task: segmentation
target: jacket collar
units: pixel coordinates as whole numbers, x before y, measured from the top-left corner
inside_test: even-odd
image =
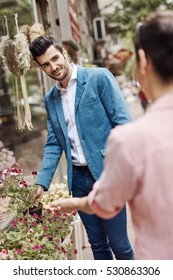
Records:
[[[75,91],[78,91],[78,86],[82,91],[83,85],[85,85],[86,81],[87,81],[87,77],[85,68],[84,68],[79,65],[77,65],[77,90]],[[60,90],[55,86],[57,85],[54,85],[53,92],[53,96],[54,98],[58,95],[56,94],[60,95]]]

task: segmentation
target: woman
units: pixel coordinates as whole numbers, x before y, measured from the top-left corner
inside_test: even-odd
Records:
[[[70,211],[74,209],[85,211],[89,213],[93,212],[104,218],[110,218],[117,214],[124,206],[127,201],[130,207],[136,237],[135,248],[135,259],[173,259],[173,221],[172,221],[173,211],[173,120],[173,11],[163,11],[151,14],[144,22],[137,26],[135,37],[136,63],[134,71],[136,77],[147,97],[152,103],[143,116],[132,123],[113,129],[108,139],[104,170],[99,178],[89,196],[81,199],[77,198],[53,202],[52,206],[59,208],[65,211]]]

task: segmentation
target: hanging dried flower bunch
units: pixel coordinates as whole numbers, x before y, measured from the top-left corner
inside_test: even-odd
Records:
[[[26,125],[29,130],[33,129],[31,118],[30,106],[29,106],[27,90],[25,75],[30,67],[30,57],[29,46],[27,38],[23,33],[19,31],[17,19],[18,15],[15,13],[15,21],[17,30],[17,34],[14,36],[14,40],[10,39],[9,35],[8,30],[7,20],[5,16],[6,22],[7,36],[2,36],[0,43],[0,55],[2,58],[5,69],[9,71],[14,77],[15,84],[16,102],[17,113],[18,127],[19,130],[23,130]],[[21,102],[21,98],[19,98],[21,91],[23,99],[23,105]]]
[[[30,32],[29,36],[30,42],[35,41],[33,40],[37,38],[37,37],[45,35],[45,32],[42,24],[38,23],[34,23],[30,28]]]

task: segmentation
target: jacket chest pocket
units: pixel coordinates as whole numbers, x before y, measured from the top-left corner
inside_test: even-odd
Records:
[[[79,106],[83,107],[88,105],[92,105],[93,103],[93,105],[98,102],[98,98],[95,96],[94,96],[90,98],[85,97],[87,98],[82,98],[80,102]]]

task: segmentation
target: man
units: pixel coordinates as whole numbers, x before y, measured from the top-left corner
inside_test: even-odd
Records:
[[[47,141],[44,148],[44,155],[41,169],[36,182],[41,186],[39,189],[39,196],[42,196],[43,189],[47,190],[49,187],[63,151],[65,152],[67,160],[68,172],[68,185],[69,191],[75,197],[82,197],[87,195],[91,190],[95,181],[98,179],[103,169],[103,160],[105,152],[106,141],[111,129],[117,125],[123,124],[130,121],[130,115],[127,106],[115,79],[111,73],[105,68],[83,68],[68,62],[68,55],[65,49],[54,38],[47,36],[41,36],[34,40],[30,46],[30,50],[33,58],[47,75],[56,81],[56,83],[45,96],[45,105],[47,113],[47,126],[48,132]],[[94,259],[101,260],[113,259],[112,251],[117,259],[133,259],[133,251],[128,239],[127,232],[126,209],[124,208],[117,217],[107,220],[102,219],[94,215],[89,215],[82,212],[78,212],[85,227],[93,253]]]

